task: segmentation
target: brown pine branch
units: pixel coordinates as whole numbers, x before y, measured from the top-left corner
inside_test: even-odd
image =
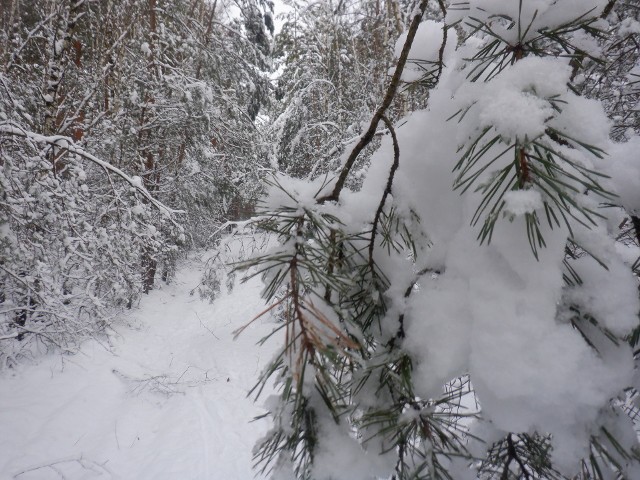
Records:
[[[618,0],[610,0],[604,9],[599,18],[606,19],[613,9],[617,1]]]
[[[262,311],[256,315],[248,322],[242,326],[232,332],[233,338],[235,340],[241,335],[244,330],[254,322],[273,309],[279,305],[285,300],[287,299],[288,295],[286,295],[279,300],[267,307]]]
[[[524,147],[521,147],[518,151],[519,178],[519,187],[522,189],[530,180],[530,170],[528,161],[528,157]]]

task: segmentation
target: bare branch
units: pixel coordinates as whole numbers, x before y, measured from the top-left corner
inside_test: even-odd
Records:
[[[133,187],[147,199],[156,208],[170,217],[171,215],[184,213],[184,211],[171,209],[153,197],[141,183],[128,175],[120,169],[107,162],[102,160],[87,152],[82,148],[74,144],[73,140],[69,137],[57,135],[51,136],[47,136],[28,131],[6,122],[0,125],[0,135],[7,135],[21,137],[39,143],[45,143],[57,148],[79,156],[92,162],[106,170],[119,176]]]
[[[367,130],[360,140],[351,152],[345,164],[342,169],[334,188],[331,194],[322,197],[318,199],[318,203],[323,203],[327,201],[337,201],[346,181],[347,177],[361,151],[373,140],[378,125],[387,110],[391,104],[397,91],[403,71],[407,61],[417,30],[427,6],[429,0],[422,0],[416,13],[412,20],[399,60],[382,103],[374,115]]]
[[[387,118],[386,116],[382,115],[381,118],[387,127],[392,137],[394,152],[394,159],[383,195],[375,214],[372,228],[368,254],[369,254],[369,265],[373,268],[373,254],[375,246],[375,241],[378,225],[386,200],[392,189],[394,176],[399,166],[399,162],[400,150],[396,134],[392,124]]]

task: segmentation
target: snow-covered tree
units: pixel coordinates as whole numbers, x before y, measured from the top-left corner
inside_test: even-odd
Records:
[[[266,383],[275,380],[279,393],[266,401],[273,428],[255,448],[256,464],[278,478],[350,479],[633,478],[640,476],[640,452],[632,414],[637,385],[638,283],[632,269],[638,254],[638,243],[617,241],[629,213],[640,209],[637,123],[620,133],[619,109],[635,119],[633,100],[612,104],[609,95],[632,88],[637,55],[618,67],[597,70],[608,61],[602,54],[621,47],[610,35],[638,44],[637,17],[619,25],[615,16],[624,11],[639,14],[632,3],[598,0],[472,0],[464,3],[439,1],[440,21],[423,18],[431,1],[422,0],[412,11],[393,76],[357,143],[348,148],[329,178],[298,179],[284,171],[274,174],[256,226],[280,239],[279,245],[243,265],[264,276],[267,309],[281,320],[273,334],[282,337],[282,348],[262,375],[254,393],[259,394]],[[430,89],[427,107],[392,123],[389,109],[402,81],[413,77]],[[347,188],[360,157],[380,129],[386,132],[358,190]]]
[[[286,16],[281,32],[276,36],[274,55],[278,58],[280,73],[276,81],[275,98],[268,113],[273,119],[268,125],[267,130],[272,142],[271,166],[276,170],[298,177],[315,178],[335,169],[340,163],[340,159],[357,141],[364,124],[370,117],[383,93],[387,72],[391,64],[393,47],[389,39],[401,34],[402,22],[389,12],[399,12],[396,1],[376,2],[364,0],[345,2],[322,2],[304,1],[288,2],[291,10]],[[357,169],[365,164],[378,142],[374,142],[359,159]]]

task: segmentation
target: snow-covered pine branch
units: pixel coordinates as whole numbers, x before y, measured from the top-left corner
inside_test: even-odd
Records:
[[[612,26],[605,19],[616,7],[603,0],[473,1],[463,4],[448,2],[428,11],[435,19],[420,23],[415,39],[428,43],[403,46],[415,55],[405,82],[428,88],[427,107],[392,125],[366,170],[352,168],[359,146],[331,171],[335,177],[307,176],[284,164],[271,180],[257,227],[279,238],[280,245],[244,264],[264,277],[268,313],[277,306],[283,348],[260,378],[256,391],[273,378],[280,393],[266,402],[274,428],[256,447],[256,463],[277,478],[328,479],[343,478],[446,479],[573,478],[634,478],[640,474],[638,440],[626,406],[637,394],[638,282],[634,272],[639,245],[616,241],[628,213],[616,205],[619,194],[639,189],[638,175],[621,176],[617,171],[637,171],[636,132],[626,130],[626,143],[615,143],[601,98],[579,96],[576,70],[602,64],[599,48],[611,43]],[[624,195],[626,208],[633,213],[637,203]],[[360,183],[345,180],[364,171]],[[314,62],[324,57],[313,44]],[[322,32],[323,21],[315,20],[316,32]]]

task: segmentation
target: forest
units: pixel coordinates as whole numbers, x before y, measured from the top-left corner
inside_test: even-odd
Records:
[[[118,336],[124,316],[141,309],[153,294],[171,287],[179,270],[198,256],[203,271],[190,293],[215,305],[259,279],[261,301],[231,328],[238,339],[269,318],[269,331],[254,340],[272,345],[267,361],[244,393],[265,406],[260,416],[270,424],[253,449],[253,471],[273,479],[452,479],[640,479],[640,48],[640,2],[633,0],[0,0],[0,382],[45,358],[76,358],[88,341],[110,342]]]

